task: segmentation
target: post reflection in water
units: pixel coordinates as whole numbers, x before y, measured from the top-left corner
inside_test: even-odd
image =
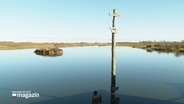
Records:
[[[115,91],[117,91],[119,87],[116,86],[116,75],[112,75],[111,78],[111,104],[119,104],[120,102],[120,101],[119,97],[116,96]]]

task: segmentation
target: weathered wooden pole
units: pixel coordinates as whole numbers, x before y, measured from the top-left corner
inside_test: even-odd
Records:
[[[111,49],[112,53],[112,57],[111,68],[112,66],[111,75],[111,104],[116,104],[116,102],[115,91],[119,88],[117,87],[116,86],[116,40],[115,36],[117,31],[116,24],[116,17],[121,16],[120,14],[117,14],[115,9],[113,9],[113,13],[109,15],[112,16],[113,16],[112,25],[111,31],[112,33],[112,45]]]

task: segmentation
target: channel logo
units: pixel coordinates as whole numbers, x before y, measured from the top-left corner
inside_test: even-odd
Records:
[[[12,98],[27,98],[25,99],[34,98],[39,98],[39,93],[35,92],[27,91],[12,91]]]

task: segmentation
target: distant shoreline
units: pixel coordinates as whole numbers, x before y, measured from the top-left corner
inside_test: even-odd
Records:
[[[0,50],[8,50],[23,49],[37,48],[41,48],[56,47],[62,47],[60,48],[65,47],[73,47],[88,46],[109,46],[112,44],[108,43],[96,43],[98,42],[92,43],[81,42],[79,43],[51,43],[47,42],[49,43],[45,42],[44,43],[28,42],[0,42]]]
[[[163,41],[159,42],[143,41],[141,42],[117,42],[117,46],[128,46],[134,48],[138,48],[146,50],[149,52],[156,51],[162,53],[162,52],[167,53],[175,53],[175,55],[184,55],[184,41],[180,42],[167,42]],[[75,47],[92,46],[111,46],[111,43],[102,43],[98,42],[90,43],[85,42],[75,43],[45,43],[27,42],[0,42],[0,50],[10,50],[23,49],[40,48],[57,47],[61,47],[59,48],[66,47]]]

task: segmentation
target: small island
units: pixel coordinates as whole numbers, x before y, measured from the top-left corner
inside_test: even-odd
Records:
[[[36,49],[34,52],[35,54],[45,56],[59,56],[63,55],[63,50],[55,47],[50,47],[52,48],[44,48]]]

